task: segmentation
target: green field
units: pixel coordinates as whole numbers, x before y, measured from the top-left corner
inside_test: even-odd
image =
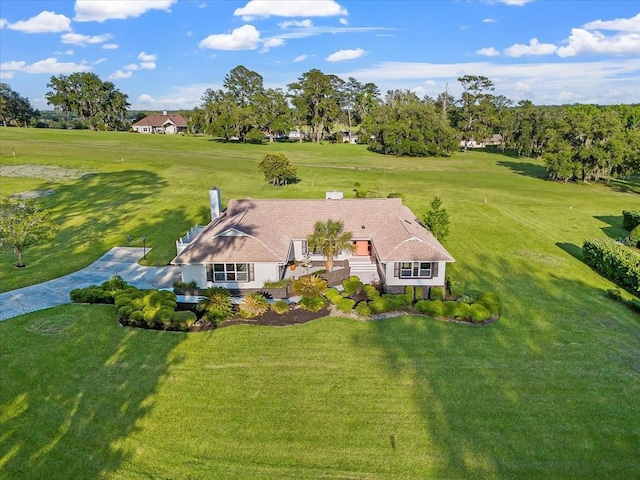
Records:
[[[409,316],[366,323],[333,317],[287,328],[236,326],[198,335],[129,330],[117,326],[113,307],[65,306],[0,322],[0,478],[631,478],[640,477],[640,349],[640,316],[607,298],[606,289],[613,286],[579,261],[581,241],[590,236],[623,236],[621,211],[640,204],[639,179],[607,185],[561,184],[544,180],[542,162],[477,151],[442,159],[387,158],[371,154],[362,146],[289,144],[256,146],[223,144],[201,138],[1,128],[0,135],[1,168],[16,166],[56,166],[76,170],[75,178],[1,177],[3,194],[39,189],[56,190],[43,201],[61,227],[54,245],[30,248],[23,257],[28,268],[17,271],[11,251],[1,252],[0,281],[4,291],[69,272],[86,265],[115,245],[126,245],[126,235],[150,237],[150,264],[166,264],[173,256],[175,239],[196,223],[208,222],[208,187],[220,186],[223,198],[322,198],[327,190],[343,190],[348,197],[357,181],[363,188],[405,192],[407,205],[422,216],[434,195],[439,193],[451,217],[450,235],[444,244],[457,260],[448,273],[471,289],[493,290],[501,297],[504,311],[499,321],[483,329]],[[284,151],[299,168],[300,184],[277,189],[265,184],[256,167],[262,153]]]

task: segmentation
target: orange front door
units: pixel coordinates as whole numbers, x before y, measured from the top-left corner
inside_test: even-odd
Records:
[[[369,241],[359,240],[357,241],[356,242],[356,248],[355,255],[358,256],[369,256]]]

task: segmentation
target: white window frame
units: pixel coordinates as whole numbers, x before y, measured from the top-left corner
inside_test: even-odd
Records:
[[[433,270],[432,262],[400,262],[399,269],[399,278],[431,278]]]
[[[247,263],[237,263],[230,262],[226,263],[219,263],[207,264],[207,280],[216,283],[226,283],[231,282],[238,283],[249,282],[250,265]]]

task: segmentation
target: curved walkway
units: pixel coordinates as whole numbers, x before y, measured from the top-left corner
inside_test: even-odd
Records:
[[[115,247],[87,267],[71,274],[59,278],[0,294],[0,321],[31,312],[70,303],[69,292],[74,289],[94,285],[98,285],[109,279],[112,275],[117,274],[130,284],[141,289],[162,288],[171,288],[174,282],[180,279],[180,270],[178,266],[150,267],[142,266],[137,263],[143,256],[143,249],[131,247]]]

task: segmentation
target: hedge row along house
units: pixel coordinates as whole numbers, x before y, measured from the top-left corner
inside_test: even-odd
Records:
[[[325,274],[333,277],[336,283],[352,275],[358,276],[365,283],[378,283],[386,293],[402,293],[405,286],[422,286],[425,297],[432,286],[444,286],[446,264],[455,261],[453,257],[417,219],[410,209],[404,206],[401,198],[344,199],[341,192],[328,192],[325,199],[310,200],[272,199],[233,199],[228,201],[226,210],[221,210],[220,190],[214,187],[210,191],[212,221],[207,226],[194,228],[176,243],[178,255],[170,262],[181,267],[182,282],[195,281],[199,288],[221,286],[236,292],[261,289],[266,282],[274,282],[315,272],[324,268],[326,258],[319,252],[309,251],[307,237],[313,233],[315,223],[330,220],[343,222],[345,232],[351,232],[352,248],[336,254],[334,271]]]

